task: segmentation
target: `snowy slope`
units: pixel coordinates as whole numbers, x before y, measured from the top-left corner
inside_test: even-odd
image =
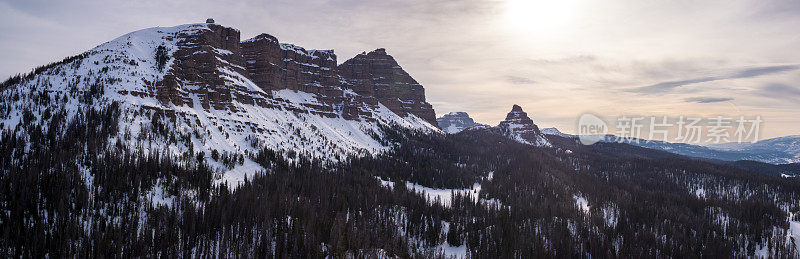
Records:
[[[549,128],[545,128],[541,129],[541,133],[547,135],[553,135],[566,138],[571,138],[576,137],[575,135],[567,134],[560,131],[556,128],[555,127],[551,127]]]
[[[380,104],[372,112],[373,121],[364,119],[347,120],[340,117],[321,116],[313,112],[296,112],[312,105],[321,105],[316,94],[285,90],[265,92],[243,75],[237,72],[233,64],[219,67],[218,71],[226,80],[227,86],[260,98],[270,98],[271,106],[260,106],[233,99],[231,109],[203,108],[199,100],[206,97],[193,92],[205,86],[183,82],[178,90],[192,100],[189,104],[179,105],[161,102],[156,97],[154,84],[164,78],[175,59],[171,54],[163,71],[159,71],[155,58],[157,48],[163,45],[172,54],[181,47],[181,37],[209,30],[208,24],[190,24],[173,27],[157,27],[129,33],[86,52],[75,59],[52,66],[22,82],[0,91],[0,103],[4,108],[0,114],[1,129],[24,133],[23,127],[19,127],[24,109],[31,110],[39,122],[46,125],[47,119],[42,117],[42,111],[65,109],[70,116],[88,107],[104,107],[118,101],[122,110],[118,136],[110,144],[119,141],[132,148],[139,147],[147,151],[179,156],[186,153],[195,154],[204,153],[208,161],[219,170],[219,181],[237,182],[263,168],[249,160],[232,168],[213,162],[210,158],[211,151],[227,154],[252,154],[263,148],[281,151],[290,151],[331,162],[340,161],[350,155],[359,156],[373,155],[389,149],[381,140],[381,126],[397,126],[430,132],[440,132],[434,126],[412,115],[404,117],[399,116]],[[152,133],[152,117],[164,114],[172,136],[161,136]],[[231,53],[223,49],[214,49],[216,57],[224,63],[221,58]],[[88,102],[80,98],[90,93],[96,93],[99,88],[101,93]],[[38,104],[34,99],[46,94],[52,102]],[[345,95],[356,95],[351,91],[343,91]]]

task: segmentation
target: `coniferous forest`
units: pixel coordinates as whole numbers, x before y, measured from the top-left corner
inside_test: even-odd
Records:
[[[0,233],[0,254],[4,257],[159,257],[232,256],[293,258],[302,257],[444,257],[439,247],[465,247],[471,258],[559,258],[748,257],[765,248],[777,258],[797,258],[796,241],[785,234],[790,220],[797,221],[800,182],[725,164],[698,160],[612,142],[583,147],[572,139],[552,137],[553,147],[537,147],[521,144],[487,130],[469,130],[455,135],[425,134],[397,127],[383,128],[394,148],[384,155],[351,158],[339,163],[322,162],[297,154],[287,154],[266,149],[247,156],[266,169],[236,188],[215,182],[219,174],[208,167],[205,154],[187,154],[176,159],[161,152],[112,143],[118,132],[119,106],[114,104],[101,108],[85,108],[69,120],[64,110],[46,110],[40,118],[27,111],[18,129],[4,131],[0,136]],[[471,190],[474,195],[453,191],[453,198],[447,202],[416,190],[415,184],[432,188],[460,190],[480,184],[480,191]],[[168,134],[170,119],[153,112],[150,129],[142,138]],[[222,153],[210,159],[232,164],[244,158]],[[170,199],[148,199],[156,196]]]

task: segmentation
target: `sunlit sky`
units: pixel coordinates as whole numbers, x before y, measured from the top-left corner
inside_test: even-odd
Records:
[[[0,2],[0,77],[7,77],[88,49],[129,32],[143,28],[201,22],[211,16],[220,24],[240,29],[243,39],[265,32],[276,36],[279,40],[312,49],[335,49],[340,63],[360,52],[383,47],[416,79],[425,87],[428,100],[439,115],[454,111],[466,111],[478,122],[494,125],[503,119],[513,104],[520,104],[540,127],[556,127],[566,132],[575,132],[577,117],[587,112],[611,119],[621,115],[715,117],[762,116],[761,138],[800,134],[800,11],[800,1],[740,0],[710,1],[656,0],[604,1],[576,0],[477,0],[301,1],[119,1],[64,1],[12,0]]]

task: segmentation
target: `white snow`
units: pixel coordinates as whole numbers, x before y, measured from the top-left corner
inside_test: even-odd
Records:
[[[450,207],[452,204],[453,195],[458,194],[474,199],[477,202],[479,202],[491,207],[504,205],[497,199],[486,199],[480,198],[481,185],[478,183],[474,183],[472,187],[460,189],[444,189],[427,187],[414,183],[406,181],[406,188],[425,197],[429,202],[433,203],[438,199],[444,207]],[[395,183],[391,181],[385,180],[379,177],[376,177],[384,187],[393,188]],[[490,172],[490,176],[494,173]]]
[[[462,244],[461,246],[454,247],[445,242],[445,243],[440,245],[436,247],[437,250],[441,250],[444,254],[446,258],[467,258],[467,249],[466,244]]]
[[[166,191],[164,188],[164,184],[160,178],[145,195],[146,199],[150,201],[151,205],[155,207],[162,206],[166,206],[171,208],[175,197],[166,193]]]
[[[574,201],[575,199],[576,205],[583,213],[584,213],[588,214],[590,210],[590,207],[588,203],[588,200],[582,196],[574,195],[573,196]]]
[[[704,189],[702,188],[700,188],[695,191],[695,194],[698,199],[704,199],[706,198],[706,194]]]
[[[452,124],[451,123],[448,127],[443,129],[443,131],[449,134],[454,134],[460,132],[462,129],[456,125]]]
[[[606,205],[602,207],[602,210],[604,222],[606,226],[612,228],[616,227],[619,219],[619,208],[614,204],[606,204]]]
[[[800,251],[800,221],[795,221],[789,220],[789,226],[787,236],[787,241],[790,245],[793,240],[797,250],[795,251]],[[789,216],[790,220],[794,214],[790,212]]]
[[[480,192],[481,188],[480,184],[476,183],[470,188],[466,189],[440,189],[427,187],[416,184],[417,183],[406,182],[407,189],[412,190],[423,195],[427,197],[430,202],[434,202],[438,199],[444,206],[450,206],[452,203],[452,195],[459,193],[466,196],[477,198]]]
[[[216,184],[224,183],[228,183],[230,185],[237,185],[232,187],[236,187],[240,184],[243,183],[245,178],[249,179],[253,179],[254,175],[259,172],[265,172],[265,170],[262,166],[255,162],[249,159],[245,159],[244,164],[236,166],[232,169],[224,173],[221,179],[216,180]]]
[[[532,142],[521,136],[531,130],[529,129],[525,129],[525,125],[512,120],[501,125],[505,130],[508,137],[520,143],[531,145],[539,147],[552,147],[552,145],[549,141],[545,136],[545,135],[540,133],[536,136],[535,141]]]

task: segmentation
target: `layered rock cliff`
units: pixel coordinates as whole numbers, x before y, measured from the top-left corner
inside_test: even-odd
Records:
[[[437,125],[434,111],[431,105],[426,102],[424,88],[401,67],[392,56],[388,55],[385,49],[380,48],[368,53],[362,53],[338,66],[339,75],[346,81],[345,87],[351,89],[361,95],[374,97],[391,110],[403,116],[411,114],[423,119],[433,125]]]
[[[172,54],[173,60],[162,80],[156,83],[156,93],[158,100],[164,104],[185,105],[192,107],[195,103],[190,99],[189,94],[197,94],[199,103],[205,109],[213,108],[219,110],[235,108],[230,104],[234,99],[244,103],[252,104],[254,99],[264,98],[253,91],[239,86],[247,79],[242,56],[239,41],[239,31],[235,29],[212,24],[203,26],[195,26],[193,30],[180,31],[167,36],[167,38],[176,41]]]
[[[333,50],[308,50],[292,44],[281,43],[273,36],[266,34],[261,34],[253,38],[242,42],[242,53],[245,60],[247,71],[251,80],[264,90],[274,90],[287,89],[312,93],[320,93],[340,85],[338,78],[335,72],[337,61]]]
[[[148,84],[155,85],[149,91],[133,92],[128,94],[147,96],[153,95],[163,104],[186,105],[191,107],[195,105],[189,95],[197,95],[199,103],[204,109],[236,110],[231,104],[233,100],[243,103],[267,107],[280,106],[270,92],[285,89],[315,94],[320,101],[320,105],[310,105],[304,109],[297,109],[298,113],[307,111],[329,117],[341,116],[350,120],[363,119],[372,121],[371,111],[381,104],[402,117],[412,114],[436,126],[435,113],[431,105],[425,101],[424,88],[399,66],[395,60],[382,49],[365,54],[361,54],[337,67],[337,57],[332,50],[310,50],[291,44],[279,42],[277,38],[268,34],[261,34],[253,38],[240,42],[240,34],[238,30],[214,24],[205,24],[195,29],[178,32],[167,37],[175,41],[175,48],[170,50],[173,58],[162,79]],[[264,92],[254,91],[241,86],[250,81]],[[352,90],[355,94],[346,94],[345,90]]]

